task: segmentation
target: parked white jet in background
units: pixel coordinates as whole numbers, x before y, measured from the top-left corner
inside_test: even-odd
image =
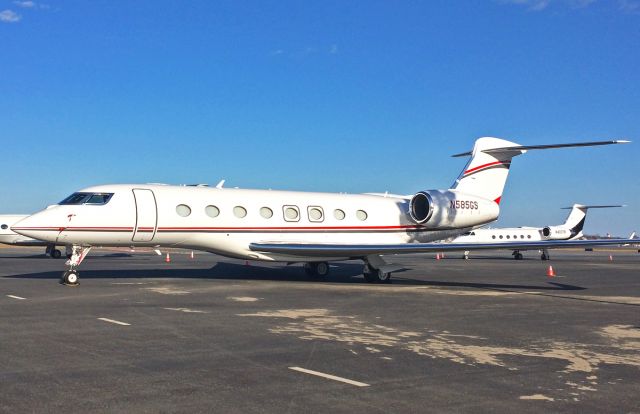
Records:
[[[629,141],[606,141],[569,144],[524,146],[496,138],[479,138],[472,151],[457,156],[472,156],[466,166],[450,189],[421,191],[412,196],[395,196],[383,194],[347,194],[173,186],[134,184],[90,187],[73,194],[61,202],[23,220],[11,228],[18,233],[50,242],[73,245],[73,254],[63,275],[64,283],[72,285],[78,281],[77,268],[93,246],[159,246],[198,249],[236,258],[295,263],[303,262],[308,273],[323,276],[329,272],[328,261],[358,259],[365,261],[364,277],[370,282],[389,281],[392,271],[402,268],[385,262],[380,255],[389,254],[494,248],[496,243],[466,245],[462,244],[430,243],[457,235],[496,220],[499,214],[499,206],[512,158],[529,150],[568,147],[616,144]],[[587,241],[555,241],[531,242],[518,240],[499,246],[518,249],[550,247],[584,245]],[[589,241],[589,245],[616,244],[614,239]]]
[[[30,215],[0,215],[0,244],[4,244],[16,246],[41,246],[46,247],[45,254],[46,254],[53,258],[59,258],[62,256],[62,252],[53,244],[49,242],[38,240],[13,232],[10,228],[17,222],[29,216]]]
[[[462,243],[466,244],[481,243],[494,243],[509,242],[515,240],[540,241],[549,240],[571,240],[583,238],[582,232],[586,218],[587,210],[591,208],[604,208],[623,207],[623,205],[587,205],[575,204],[571,207],[566,207],[562,209],[572,209],[564,224],[556,226],[548,226],[540,228],[534,227],[498,228],[479,228],[463,234],[454,238],[450,243]],[[523,259],[522,251],[526,249],[514,249],[513,252],[514,259],[519,260]],[[541,260],[548,260],[550,256],[547,249],[542,249],[541,256]],[[468,259],[469,251],[465,251],[463,255],[463,259]]]

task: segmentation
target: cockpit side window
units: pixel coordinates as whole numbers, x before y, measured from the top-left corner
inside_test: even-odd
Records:
[[[79,193],[74,193],[59,203],[61,205],[80,205],[84,204],[95,205],[103,205],[107,203],[113,195],[113,193],[97,193],[77,192]]]
[[[91,195],[87,201],[85,201],[85,204],[103,205],[107,203],[113,194],[111,193],[96,193]]]

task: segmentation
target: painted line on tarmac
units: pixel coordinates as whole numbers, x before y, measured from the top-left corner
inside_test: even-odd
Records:
[[[107,322],[124,326],[130,326],[130,324],[128,323],[123,322],[111,319],[105,318],[96,318],[99,320]]]
[[[14,295],[6,295],[7,297],[19,300],[26,300],[26,298]]]
[[[300,372],[332,380],[341,382],[360,387],[367,387],[371,385],[364,383],[345,378],[332,375],[299,367],[289,367],[289,369]]]

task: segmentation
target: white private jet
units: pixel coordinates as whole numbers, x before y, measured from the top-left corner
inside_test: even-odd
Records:
[[[56,245],[52,243],[34,239],[14,232],[10,228],[19,221],[29,216],[27,215],[3,214],[5,215],[0,215],[0,244],[5,244],[15,246],[41,246],[46,248],[45,253],[53,258],[60,258],[62,254],[61,250],[58,249]]]
[[[524,146],[497,138],[484,137],[477,140],[472,151],[457,156],[472,156],[466,166],[450,189],[421,191],[412,196],[397,196],[386,194],[344,194],[137,184],[105,185],[87,188],[71,195],[62,201],[15,224],[12,228],[15,232],[52,243],[71,244],[73,253],[62,276],[64,284],[75,285],[78,281],[78,267],[93,246],[162,246],[203,250],[234,258],[295,263],[305,263],[305,269],[310,275],[325,276],[329,270],[328,261],[359,259],[365,262],[364,276],[368,282],[388,282],[392,272],[401,268],[383,260],[381,255],[420,252],[456,251],[496,248],[496,243],[466,245],[430,242],[449,238],[496,220],[499,214],[499,205],[512,158],[529,150],[625,143],[629,141],[606,141],[566,144]],[[586,241],[558,241],[530,242],[517,240],[499,246],[517,249],[551,247],[583,246]],[[615,239],[589,241],[589,245],[616,244]]]
[[[587,210],[595,208],[604,208],[623,207],[623,205],[587,205],[575,204],[571,207],[565,207],[562,209],[571,209],[565,223],[557,226],[548,226],[540,228],[534,227],[494,228],[476,229],[453,238],[450,242],[455,244],[460,243],[466,244],[481,243],[502,243],[520,240],[534,241],[557,240],[573,240],[583,238],[582,230],[586,219]],[[526,249],[514,249],[513,252],[514,259],[519,260],[523,259],[522,251]],[[548,260],[550,256],[547,249],[541,250],[541,260]],[[468,250],[463,253],[463,259],[468,259],[469,252]]]

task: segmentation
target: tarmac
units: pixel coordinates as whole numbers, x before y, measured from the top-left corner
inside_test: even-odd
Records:
[[[110,412],[339,413],[510,412],[640,412],[640,254],[635,250],[551,252],[552,260],[542,262],[536,252],[525,252],[525,261],[512,260],[508,252],[481,252],[464,261],[456,254],[437,261],[434,254],[393,257],[407,269],[393,274],[392,284],[365,284],[360,262],[332,263],[330,276],[320,281],[305,276],[301,266],[240,261],[200,252],[171,251],[171,263],[152,253],[98,250],[90,254],[80,268],[80,286],[71,288],[58,283],[65,261],[47,258],[37,248],[0,248],[0,412]],[[552,265],[557,276],[547,277],[548,265]]]

